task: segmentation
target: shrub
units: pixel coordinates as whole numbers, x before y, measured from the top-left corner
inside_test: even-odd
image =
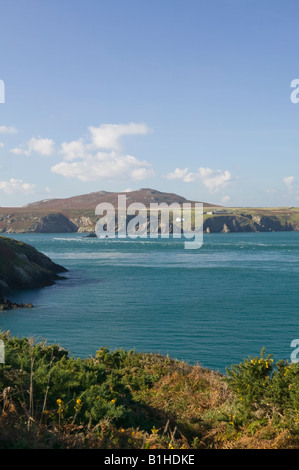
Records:
[[[296,419],[299,407],[299,365],[282,360],[274,363],[271,355],[265,357],[265,352],[263,348],[259,357],[245,359],[244,362],[226,369],[228,377],[226,379],[229,386],[235,395],[239,407],[247,417],[252,417],[253,414],[272,418],[278,415],[288,418],[292,417]]]

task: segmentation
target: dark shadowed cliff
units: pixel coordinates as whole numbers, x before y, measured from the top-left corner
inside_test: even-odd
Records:
[[[51,285],[57,280],[61,278],[58,274],[68,271],[63,267],[58,265],[53,262],[46,256],[29,245],[13,239],[0,236],[0,297],[13,290],[20,289],[40,288]]]

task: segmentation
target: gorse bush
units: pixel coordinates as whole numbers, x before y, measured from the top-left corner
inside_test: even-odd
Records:
[[[278,415],[297,420],[299,407],[299,364],[282,360],[278,360],[275,364],[271,354],[265,357],[265,352],[263,348],[259,357],[251,357],[238,365],[234,365],[226,370],[228,376],[226,380],[230,388],[234,393],[240,410],[249,418],[256,414],[272,418]]]
[[[42,415],[43,419],[59,419],[60,422],[72,418],[83,423],[97,423],[102,419],[107,418],[111,422],[121,425],[128,419],[133,401],[129,385],[135,389],[141,389],[158,377],[156,373],[152,378],[150,374],[138,374],[138,380],[134,376],[134,367],[138,369],[140,357],[132,352],[119,351],[111,352],[104,348],[97,352],[96,357],[84,360],[69,357],[68,352],[57,346],[49,346],[26,339],[9,338],[4,334],[6,363],[0,367],[0,390],[13,390],[13,399],[15,404],[31,413],[33,418]]]
[[[67,351],[58,346],[23,338],[15,338],[6,333],[0,335],[5,344],[5,364],[0,364],[0,448],[41,447],[147,448],[246,448],[299,447],[299,365],[281,360],[274,362],[273,357],[262,350],[260,356],[247,358],[239,364],[228,367],[226,377],[197,365],[193,366],[156,354],[145,354],[121,350],[111,351],[107,348],[100,348],[95,355],[85,359],[70,357]]]
[[[227,381],[229,386],[243,406],[246,409],[250,410],[255,408],[257,404],[262,407],[264,401],[267,402],[267,393],[268,395],[272,374],[274,369],[272,356],[270,355],[265,358],[263,349],[260,357],[245,359],[244,362],[226,369],[228,377]]]

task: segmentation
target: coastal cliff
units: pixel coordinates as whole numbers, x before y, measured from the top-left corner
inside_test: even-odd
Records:
[[[68,217],[60,213],[41,214],[33,212],[25,212],[21,213],[17,212],[0,213],[0,233],[70,233],[78,231],[78,226],[73,223]]]
[[[33,247],[29,245],[13,239],[0,236],[0,299],[5,295],[17,289],[27,289],[40,288],[51,285],[57,280],[62,278],[58,274],[68,271],[65,268],[53,262],[46,256],[38,251]]]
[[[0,233],[6,234],[15,233],[85,233],[94,232],[96,223],[98,219],[95,215],[83,212],[81,215],[66,214],[49,214],[45,216],[37,216],[33,213],[24,215],[18,214],[4,214],[0,215]],[[204,216],[204,232],[209,233],[264,232],[295,231],[299,230],[299,222],[291,217],[278,217],[274,215],[253,214],[247,214]],[[170,224],[170,233],[172,233],[172,224]],[[118,228],[116,223],[116,233]]]
[[[95,226],[99,217],[95,215],[95,210],[98,204],[105,202],[110,204],[114,207],[117,215],[118,199],[119,195],[125,197],[127,205],[138,202],[143,204],[150,211],[151,203],[169,205],[176,203],[181,205],[185,203],[195,204],[196,201],[190,201],[173,193],[166,193],[147,188],[136,191],[125,193],[111,193],[103,191],[64,199],[54,199],[39,201],[20,208],[0,208],[0,233],[6,234],[13,233],[86,233],[95,231]],[[203,202],[204,218],[204,233],[248,232],[293,231],[299,231],[299,208],[294,207],[284,208],[225,208]],[[160,227],[161,231],[165,232],[165,227]],[[172,233],[172,225],[170,224],[170,233]],[[149,216],[147,224],[149,228]],[[118,228],[116,222],[116,233]]]
[[[222,215],[211,217],[207,217],[204,222],[204,232],[208,233],[249,232],[270,232],[291,231],[298,230],[298,223],[291,220],[283,220],[275,216],[255,215],[249,214],[243,215]]]

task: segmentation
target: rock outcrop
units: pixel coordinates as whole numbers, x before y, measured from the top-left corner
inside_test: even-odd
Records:
[[[67,217],[60,213],[51,213],[47,215],[40,215],[33,213],[26,213],[22,214],[16,213],[10,213],[8,214],[0,214],[0,233],[73,233],[78,231],[78,227]]]
[[[0,236],[0,298],[3,304],[3,296],[12,291],[19,289],[29,289],[40,288],[51,285],[57,280],[62,278],[59,274],[67,271],[65,268],[53,262],[46,256],[38,251],[33,247],[29,245],[13,239]]]
[[[0,311],[14,310],[17,309],[25,308],[29,309],[33,308],[33,305],[30,303],[22,304],[24,303],[18,303],[12,302],[6,299],[0,299]]]
[[[204,222],[204,231],[207,233],[252,232],[269,232],[292,231],[299,229],[290,222],[280,220],[274,216],[253,216],[248,214],[239,216],[231,215],[208,217]]]

